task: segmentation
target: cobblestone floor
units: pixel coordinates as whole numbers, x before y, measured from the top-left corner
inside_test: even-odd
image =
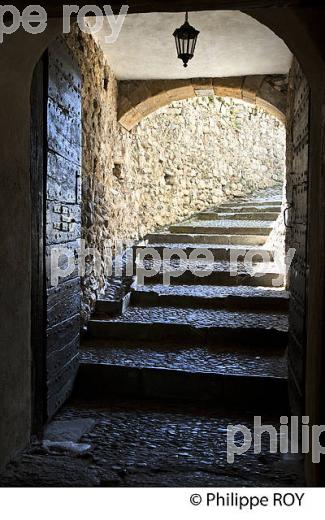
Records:
[[[252,447],[246,454],[236,457],[233,464],[227,463],[227,428],[229,424],[242,424],[252,429],[253,419],[250,414],[225,413],[220,410],[191,406],[169,404],[165,406],[156,403],[128,402],[116,402],[95,407],[82,403],[72,402],[59,413],[55,420],[62,421],[64,432],[68,429],[65,422],[86,419],[92,426],[81,438],[65,444],[60,436],[60,442],[46,441],[44,445],[36,443],[18,459],[12,462],[0,477],[0,486],[63,487],[122,487],[153,487],[246,486],[303,486],[302,461],[296,456],[270,454],[267,444],[267,436],[263,441],[261,454],[254,454]],[[268,416],[262,418],[263,424],[271,424],[278,428],[278,419]]]

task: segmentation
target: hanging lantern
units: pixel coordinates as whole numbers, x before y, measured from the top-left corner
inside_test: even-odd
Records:
[[[177,52],[178,58],[182,60],[184,64],[184,68],[188,66],[188,61],[193,58],[198,35],[200,31],[197,30],[189,24],[188,19],[188,11],[186,13],[185,23],[179,28],[174,31],[173,35],[175,38]]]

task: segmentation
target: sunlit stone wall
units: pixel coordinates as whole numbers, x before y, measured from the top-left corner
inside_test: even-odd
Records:
[[[89,260],[83,282],[83,319],[87,319],[99,294],[109,287],[114,297],[114,290],[117,298],[123,289],[119,280],[108,280],[104,273],[104,246],[107,240],[136,241],[155,229],[180,221],[192,213],[227,200],[252,193],[259,189],[282,184],[285,172],[285,128],[281,122],[261,109],[229,98],[201,97],[175,102],[168,106],[160,109],[143,120],[129,132],[117,122],[117,106],[118,84],[102,53],[90,35],[86,35],[74,30],[66,39],[80,64],[83,80],[83,236],[87,246],[98,249],[102,256],[100,272],[95,273],[93,263]]]

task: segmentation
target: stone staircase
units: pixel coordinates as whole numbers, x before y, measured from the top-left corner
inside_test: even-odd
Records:
[[[283,288],[283,275],[277,272],[273,252],[265,248],[266,241],[281,210],[281,193],[275,190],[269,190],[247,200],[226,203],[197,214],[185,222],[171,226],[166,230],[148,235],[146,241],[136,246],[138,271],[130,291],[118,307],[104,298],[97,302],[96,312],[88,325],[88,330],[82,346],[81,364],[76,384],[77,396],[97,399],[111,397],[206,401],[248,410],[287,412],[287,370],[285,353],[288,327],[288,295]],[[161,262],[144,255],[151,250],[162,255],[167,249],[168,257]],[[199,256],[208,248],[213,261],[207,266]],[[179,260],[176,253],[181,249],[190,260]],[[169,285],[163,284],[165,273],[171,274]],[[231,259],[238,258],[236,275]],[[247,253],[253,261],[251,266],[246,261]]]

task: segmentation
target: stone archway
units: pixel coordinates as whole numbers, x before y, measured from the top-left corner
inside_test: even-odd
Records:
[[[272,76],[260,75],[253,76],[181,80],[119,81],[118,116],[118,120],[125,129],[130,130],[145,117],[159,108],[172,102],[190,98],[201,94],[236,98],[263,108],[269,113],[284,122],[286,109],[286,87],[287,79],[285,75]]]

